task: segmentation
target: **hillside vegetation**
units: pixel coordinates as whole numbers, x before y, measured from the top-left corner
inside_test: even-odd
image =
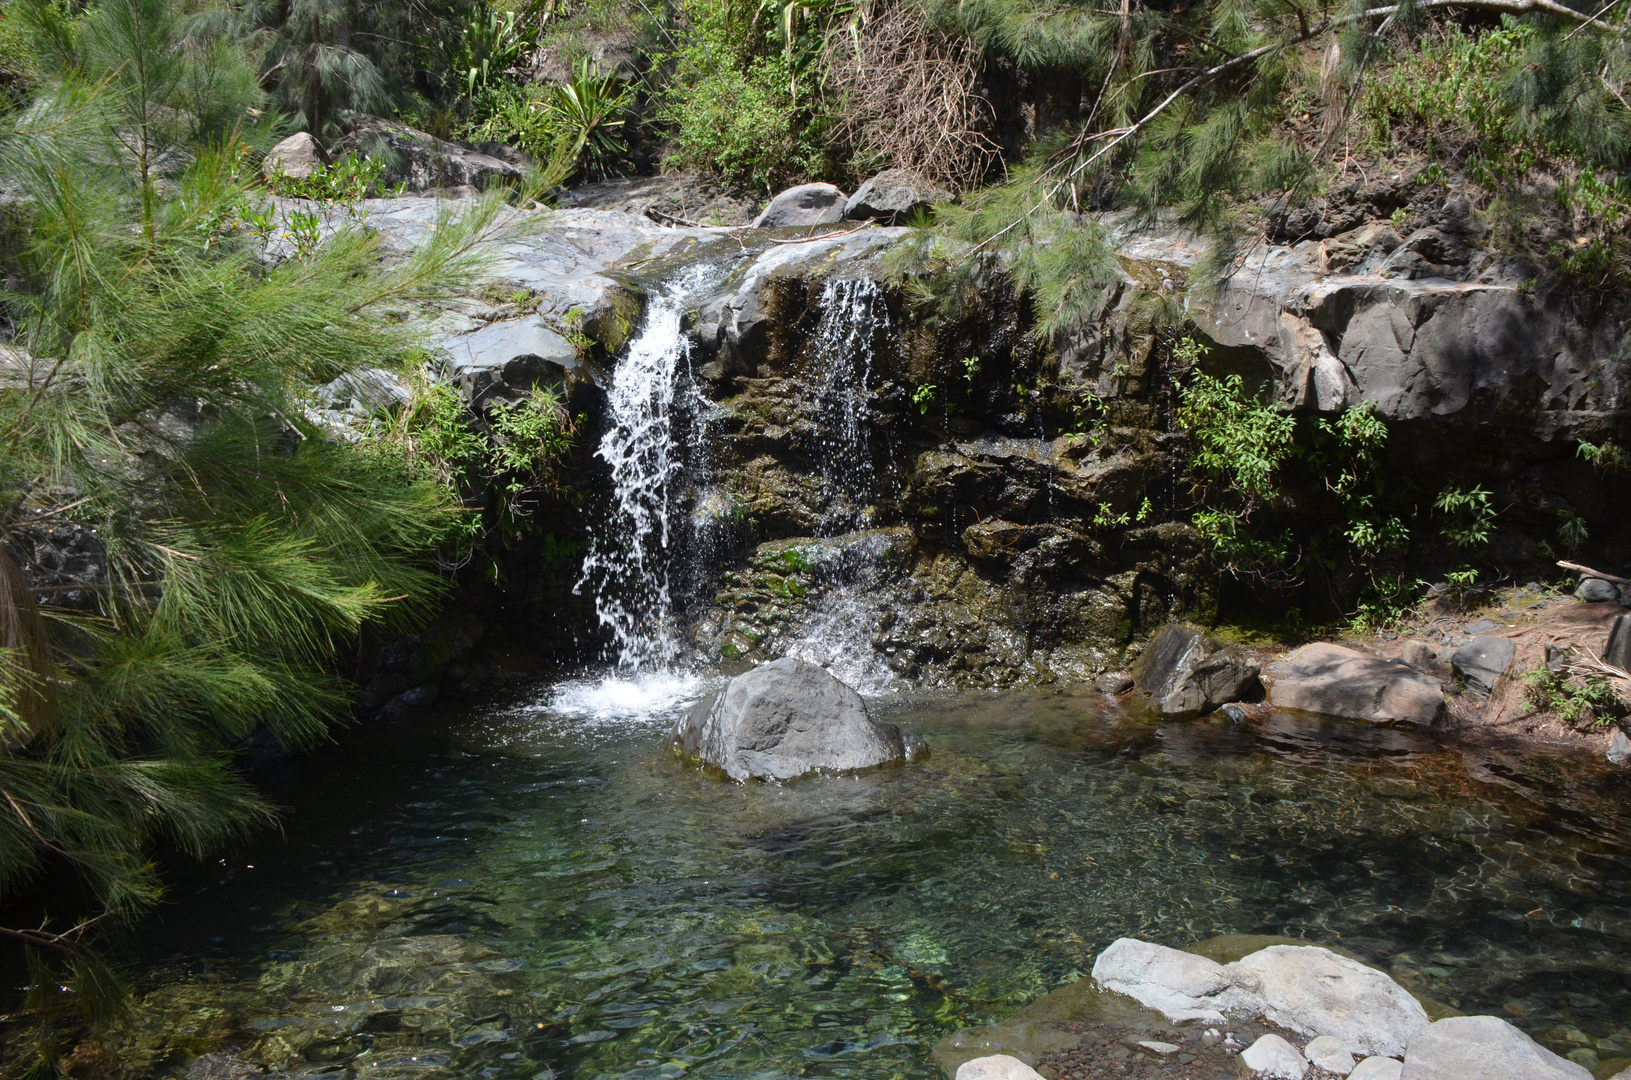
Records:
[[[204,856],[272,818],[234,759],[252,732],[294,749],[318,744],[349,706],[340,657],[363,626],[410,627],[434,608],[472,546],[512,527],[573,445],[574,421],[553,398],[486,418],[470,416],[450,389],[428,385],[366,440],[333,440],[307,416],[310,389],[371,366],[412,375],[423,360],[394,307],[473,287],[505,201],[548,201],[571,183],[663,171],[690,171],[755,200],[806,179],[853,186],[882,168],[906,169],[960,197],[918,222],[913,296],[928,317],[976,305],[996,251],[1044,341],[1096,319],[1116,266],[1098,209],[1206,233],[1216,274],[1262,243],[1323,239],[1352,182],[1397,175],[1406,189],[1463,192],[1494,230],[1491,243],[1534,264],[1537,285],[1603,299],[1628,284],[1631,136],[1627,5],[1571,7],[1557,0],[1449,0],[1333,6],[1295,0],[1212,0],[1190,5],[1074,0],[417,0],[404,4],[357,0],[10,0],[0,14],[4,290],[0,371],[0,900],[12,903],[0,929],[30,965],[28,1002],[12,1017],[4,1075],[54,1072],[76,1031],[118,1009],[123,990],[103,948],[162,896],[156,848]],[[1329,544],[1371,569],[1414,528],[1433,530],[1473,575],[1496,508],[1474,480],[1433,493],[1430,526],[1388,501],[1378,460],[1388,428],[1366,409],[1305,423],[1252,398],[1238,381],[1195,376],[1176,415],[1195,450],[1191,480],[1207,504],[1192,520],[1225,570],[1268,577],[1304,573],[1262,515],[1282,474],[1301,469],[1337,500]],[[519,147],[536,166],[527,186],[466,202],[412,259],[385,261],[373,234],[276,210],[275,193],[341,201],[384,190],[377,167],[343,158],[304,187],[261,175],[260,159],[277,140],[301,130],[332,147],[358,112],[396,119],[445,139]],[[102,569],[98,590],[29,582],[46,539],[87,553]],[[1406,601],[1400,577],[1370,572],[1364,617],[1381,622]],[[1174,319],[1163,347],[1193,368],[1200,348]],[[1611,444],[1583,448],[1604,471],[1624,471],[1624,454]],[[1559,521],[1559,553],[1586,540],[1578,518]]]

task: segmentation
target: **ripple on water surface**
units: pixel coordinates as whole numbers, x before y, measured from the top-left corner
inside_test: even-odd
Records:
[[[612,1077],[935,1077],[926,1050],[952,1029],[994,1020],[1084,972],[1108,942],[1128,933],[1179,946],[1222,932],[1287,934],[1358,951],[1421,992],[1471,1010],[1506,1015],[1561,1051],[1588,1044],[1605,1058],[1626,1049],[1631,1005],[1624,964],[1631,867],[1624,856],[1623,780],[1571,759],[1472,758],[1408,734],[1279,717],[1252,729],[1208,722],[1155,727],[1115,714],[1093,693],[1001,693],[889,703],[886,716],[925,735],[933,755],[914,766],[778,786],[724,784],[678,762],[662,745],[666,725],[708,686],[696,683],[559,683],[511,704],[369,728],[278,782],[288,841],[260,845],[229,874],[186,879],[147,936],[151,983],[121,1051],[132,1063],[221,1043],[268,1064],[347,1067],[361,1077]]]

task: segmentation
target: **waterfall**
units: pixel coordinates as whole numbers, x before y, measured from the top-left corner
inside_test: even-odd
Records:
[[[818,454],[824,510],[820,535],[828,536],[861,525],[861,510],[870,499],[876,478],[871,449],[871,419],[868,403],[876,338],[892,329],[883,292],[870,278],[828,282],[820,295],[822,315],[812,348],[819,421]]]
[[[620,674],[648,675],[670,669],[679,655],[679,637],[670,572],[684,517],[679,505],[690,448],[698,443],[689,437],[704,402],[690,375],[690,344],[682,326],[688,298],[699,283],[700,269],[654,294],[647,308],[643,326],[616,367],[608,395],[607,429],[595,454],[609,466],[612,490],[606,521],[592,535],[576,590],[591,587],[600,624],[610,631]]]
[[[878,482],[872,447],[873,422],[869,405],[876,348],[893,330],[883,290],[870,278],[827,282],[821,294],[821,317],[811,353],[818,417],[817,453],[823,509],[817,535],[827,539],[871,524],[864,511],[873,502]],[[788,645],[787,654],[822,664],[863,693],[879,693],[892,688],[895,679],[871,645],[886,601],[877,564],[876,540],[853,544],[848,558],[835,560],[826,572],[832,576],[821,596],[812,605],[798,639]]]

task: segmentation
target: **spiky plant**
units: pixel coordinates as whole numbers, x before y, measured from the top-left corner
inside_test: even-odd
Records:
[[[361,365],[395,366],[409,338],[379,315],[381,306],[436,295],[473,281],[502,204],[487,200],[460,217],[444,212],[426,246],[410,257],[384,260],[377,236],[346,226],[298,257],[276,258],[245,218],[260,197],[244,177],[250,109],[261,104],[241,50],[186,39],[177,9],[161,0],[108,0],[74,21],[41,3],[34,23],[54,41],[52,90],[12,120],[0,147],[0,175],[11,198],[4,247],[10,340],[0,351],[0,901],[48,873],[72,873],[84,884],[84,907],[48,912],[43,923],[0,928],[41,970],[22,1014],[38,1053],[50,1058],[52,1023],[66,1011],[98,1017],[119,998],[118,982],[96,948],[101,932],[139,916],[163,891],[150,851],[161,844],[200,856],[264,823],[272,811],[234,767],[231,749],[260,727],[290,748],[320,741],[348,698],[332,660],[364,623],[404,625],[434,604],[440,584],[425,558],[457,507],[447,489],[390,457],[327,441],[302,415],[302,394]],[[44,530],[69,523],[90,531],[106,559],[89,610],[64,608],[28,555]],[[207,110],[187,112],[188,93],[211,86]]]

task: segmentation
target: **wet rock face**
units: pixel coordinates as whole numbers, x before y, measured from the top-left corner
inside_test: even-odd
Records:
[[[1190,718],[1211,712],[1220,705],[1259,695],[1258,668],[1237,648],[1224,646],[1193,627],[1169,624],[1154,636],[1131,672],[1136,688],[1145,694],[1151,705],[1167,717]]]
[[[861,696],[820,666],[790,657],[765,664],[733,679],[716,697],[701,703],[678,723],[673,734],[674,745],[684,755],[716,768],[738,783],[751,779],[784,781],[815,772],[850,772],[906,759],[922,752],[922,743],[913,736],[904,736],[896,726],[871,720]]]

